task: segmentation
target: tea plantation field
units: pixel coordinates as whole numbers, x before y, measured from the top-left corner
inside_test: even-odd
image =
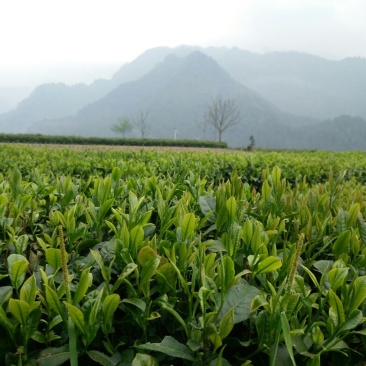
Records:
[[[366,210],[365,201],[366,153],[286,152],[184,152],[145,150],[132,151],[39,147],[11,144],[0,144],[0,365],[131,365],[135,366],[160,365],[234,366],[259,365],[362,365],[366,357]]]

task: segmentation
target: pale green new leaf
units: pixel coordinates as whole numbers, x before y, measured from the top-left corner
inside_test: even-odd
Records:
[[[350,312],[358,308],[365,299],[366,297],[366,276],[363,276],[359,277],[355,280],[353,285],[351,299],[350,297],[349,310]]]
[[[103,322],[104,324],[108,324],[112,323],[113,315],[118,307],[120,300],[120,296],[117,294],[109,294],[105,299],[103,303]]]
[[[226,338],[230,333],[232,330],[234,326],[234,308],[231,308],[221,319],[219,326],[219,334],[221,338],[222,339]]]
[[[226,202],[226,207],[228,211],[228,216],[229,224],[231,225],[235,221],[236,215],[236,211],[237,207],[236,200],[234,196],[231,196]]]
[[[37,291],[36,280],[34,275],[33,275],[27,279],[23,284],[20,291],[20,300],[22,300],[26,302],[30,305],[32,305],[35,300]]]
[[[29,316],[29,304],[26,302],[22,300],[12,299],[12,297],[9,301],[9,310],[16,320],[23,326],[27,324]]]
[[[15,289],[19,289],[23,282],[26,276],[26,274],[28,267],[28,261],[24,256],[17,254],[10,254],[7,259],[9,276],[12,284]]]
[[[90,313],[89,320],[89,325],[92,326],[96,323],[98,316],[99,313],[101,300],[104,292],[104,287],[99,293],[93,305],[92,309]]]
[[[342,286],[348,275],[349,268],[332,268],[328,273],[328,281],[330,282],[331,288],[334,292],[335,291],[340,287]]]
[[[46,285],[45,284],[45,288],[46,300],[51,309],[58,315],[62,315],[61,316],[65,322],[66,320],[66,315],[59,298],[56,292],[50,287]]]
[[[341,233],[336,241],[333,245],[333,252],[338,256],[342,254],[343,253],[347,253],[349,249],[351,236],[351,232],[348,230],[347,230],[342,233]]]
[[[68,310],[69,315],[72,321],[82,334],[86,334],[86,326],[83,312],[75,306],[64,301],[64,303]]]
[[[196,219],[194,214],[192,213],[187,213],[189,214],[185,214],[183,219],[182,226],[182,240],[184,241],[186,240],[194,233],[196,224]]]
[[[137,353],[134,359],[133,358],[132,366],[158,366],[159,364],[157,360],[157,359],[150,355],[146,354]]]
[[[61,250],[57,248],[48,248],[46,251],[46,258],[47,262],[51,265],[54,270],[61,268]],[[68,261],[68,255],[66,252],[66,261]]]
[[[282,261],[278,258],[273,256],[269,256],[259,263],[255,271],[254,272],[255,275],[262,274],[275,271],[276,270],[282,266]]]
[[[333,322],[336,327],[340,326],[340,325],[344,324],[345,320],[345,315],[343,306],[341,301],[337,295],[330,289],[329,292],[329,305],[330,303],[329,315]]]
[[[72,304],[76,306],[83,298],[92,282],[93,277],[91,273],[88,272],[90,272],[90,268],[86,268],[86,269],[82,271],[79,280],[78,286],[75,294],[73,300]]]

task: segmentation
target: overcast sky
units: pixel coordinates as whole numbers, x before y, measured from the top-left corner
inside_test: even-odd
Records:
[[[109,64],[104,73],[110,73],[123,63],[131,61],[145,50],[153,47],[187,45],[236,47],[259,53],[274,51],[295,50],[334,59],[356,56],[366,57],[366,0],[188,0],[182,1],[166,0],[0,0],[0,86],[20,83],[19,78],[27,79],[26,74],[32,69],[34,75],[50,72],[61,64],[80,64],[84,65]],[[87,66],[82,68],[74,81],[87,81]],[[107,77],[100,69],[100,76]]]

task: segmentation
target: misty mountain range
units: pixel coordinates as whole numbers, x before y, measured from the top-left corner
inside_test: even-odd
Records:
[[[366,138],[366,60],[355,58],[338,61],[330,61],[314,56],[292,52],[279,52],[260,55],[237,49],[217,48],[204,48],[183,46],[172,49],[165,47],[148,50],[132,62],[121,67],[110,80],[97,80],[91,85],[80,84],[73,86],[62,84],[45,84],[36,88],[30,96],[19,103],[16,109],[0,115],[0,132],[21,133],[65,134],[93,136],[114,136],[110,128],[122,117],[132,118],[140,111],[147,112],[152,137],[171,138],[176,128],[179,138],[214,139],[214,130],[205,128],[203,116],[212,99],[219,95],[235,100],[241,114],[241,119],[239,124],[225,131],[223,138],[231,146],[248,146],[250,135],[254,135],[257,147],[338,150],[364,150]],[[136,128],[129,136],[139,137]]]

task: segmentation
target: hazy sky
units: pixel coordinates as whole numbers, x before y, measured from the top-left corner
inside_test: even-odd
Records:
[[[293,50],[314,54],[332,59],[339,59],[352,56],[366,57],[366,0],[188,0],[182,1],[164,0],[0,0],[0,85],[20,83],[19,78],[21,74],[25,80],[32,67],[35,74],[43,70],[53,70],[61,64],[110,64],[107,73],[122,63],[131,61],[146,49],[159,46],[177,46],[183,44],[189,45],[237,47],[255,52]],[[86,81],[88,72],[79,68],[79,81]]]

